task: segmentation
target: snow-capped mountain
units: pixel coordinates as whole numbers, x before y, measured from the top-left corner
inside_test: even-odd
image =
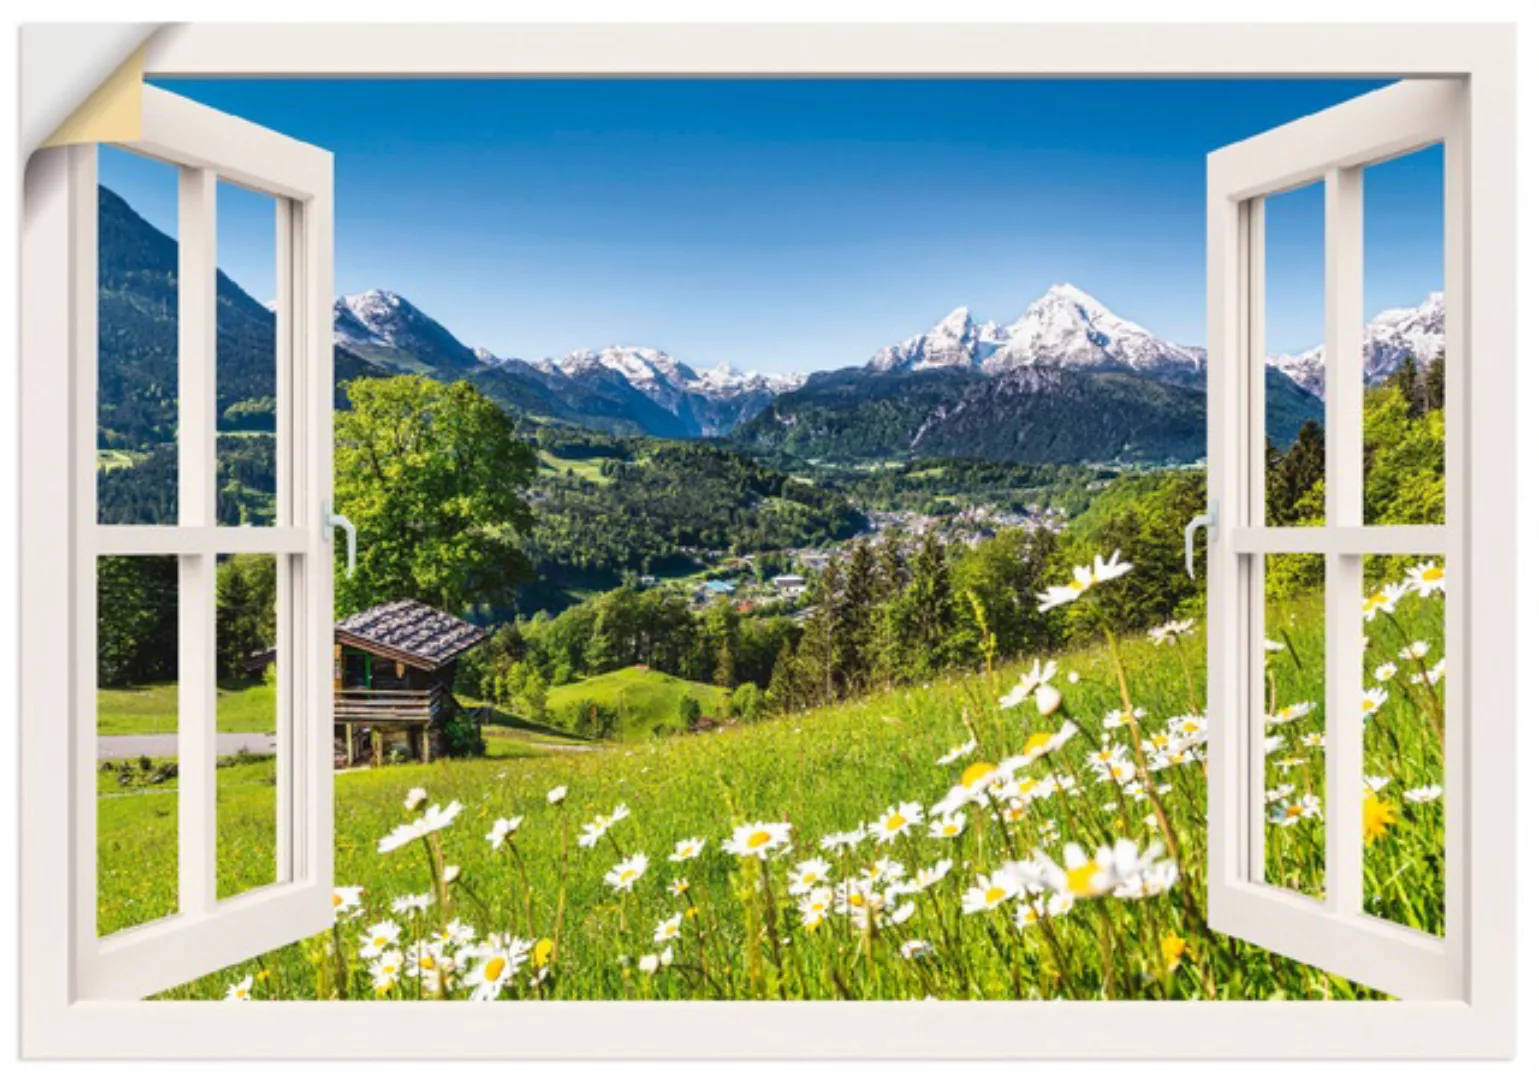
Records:
[[[470,349],[439,323],[397,293],[378,289],[341,297],[334,304],[334,340],[388,372],[440,372],[470,378],[509,407],[623,432],[631,431],[673,437],[722,436],[763,409],[778,394],[802,386],[803,376],[741,373],[725,363],[701,373],[661,349],[636,346],[611,346],[531,361],[500,357],[484,347]]]
[[[1124,369],[1146,374],[1199,374],[1205,359],[1204,350],[1163,341],[1139,325],[1114,314],[1092,296],[1070,284],[1057,284],[1028,306],[1018,320],[1003,328],[992,322],[977,323],[967,308],[958,308],[926,332],[879,351],[866,366],[875,371],[914,371],[945,367],[968,368],[996,375],[1022,366],[1048,365],[1094,369]]]
[[[373,289],[343,296],[334,303],[334,340],[351,348],[368,359],[397,370],[451,369],[462,370],[480,366],[477,356],[440,324],[398,294],[387,290]]]
[[[722,362],[715,367],[700,373],[690,385],[692,391],[714,397],[727,398],[746,393],[768,393],[772,395],[793,390],[805,384],[807,376],[795,373],[779,373],[763,374],[756,372],[739,372],[727,362]]]
[[[869,368],[879,371],[906,371],[953,367],[979,367],[1007,340],[994,322],[977,324],[967,307],[958,307],[927,331],[880,350],[868,363]]]
[[[1385,309],[1364,327],[1364,382],[1371,386],[1389,378],[1407,357],[1413,358],[1419,368],[1423,368],[1445,349],[1445,309],[1443,292],[1432,292],[1418,307]],[[1267,363],[1289,377],[1295,383],[1317,397],[1325,396],[1325,377],[1323,347],[1317,346],[1302,353],[1267,357]]]

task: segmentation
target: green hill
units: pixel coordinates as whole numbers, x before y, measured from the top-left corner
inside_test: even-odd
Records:
[[[725,713],[729,693],[721,688],[672,676],[637,665],[554,688],[550,691],[547,702],[550,713],[558,725],[576,729],[574,713],[591,703],[617,713],[619,726],[616,734],[621,738],[643,738],[658,732],[673,733],[683,729],[679,705],[685,697],[695,699],[704,716],[719,716]]]

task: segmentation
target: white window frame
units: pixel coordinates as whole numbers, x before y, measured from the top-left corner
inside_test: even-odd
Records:
[[[1218,930],[1402,998],[1448,1000],[1460,997],[1464,981],[1468,894],[1486,888],[1487,867],[1472,867],[1466,817],[1466,763],[1471,737],[1464,628],[1472,621],[1465,528],[1469,494],[1465,428],[1469,385],[1466,160],[1467,87],[1463,81],[1430,79],[1397,83],[1211,153],[1208,162],[1209,399],[1209,494],[1218,506],[1208,576],[1209,808],[1209,925]],[[1444,559],[1447,573],[1445,819],[1446,935],[1440,939],[1363,913],[1362,730],[1363,669],[1362,556],[1375,554],[1431,555]],[[1435,144],[1443,145],[1446,297],[1446,513],[1441,525],[1363,525],[1363,403],[1364,169]],[[1265,559],[1278,553],[1318,553],[1324,558],[1326,768],[1325,885],[1323,901],[1265,882]],[[1317,181],[1324,187],[1326,524],[1320,527],[1267,527],[1265,199]]]
[[[68,802],[57,789],[70,761],[68,729],[50,723],[72,636],[71,611],[56,600],[70,586],[70,508],[47,489],[70,448],[69,343],[79,330],[65,300],[74,267],[68,252],[67,150],[36,155],[27,178],[23,265],[23,867],[23,1049],[30,1056],[87,1056],[972,1057],[1067,1056],[1349,1057],[1508,1056],[1513,1047],[1515,888],[1510,851],[1515,840],[1513,600],[1509,576],[1515,561],[1514,33],[1510,27],[1431,25],[1154,26],[528,25],[520,26],[176,26],[150,41],[149,75],[402,76],[652,75],[1442,77],[1468,82],[1466,346],[1470,368],[1464,423],[1466,594],[1480,617],[1464,626],[1466,715],[1477,717],[1464,767],[1470,809],[1461,832],[1483,887],[1463,904],[1466,966],[1457,998],[1392,1003],[1228,1002],[805,1003],[787,1007],[760,1003],[394,1003],[387,1008],[356,1002],[254,1003],[243,1007],[83,1000],[68,978],[69,924],[57,901],[62,872],[55,846],[67,838]]]
[[[175,170],[178,213],[178,519],[175,524],[105,525],[97,523],[98,147],[73,145],[45,164],[60,171],[55,200],[36,223],[53,225],[46,242],[68,258],[64,317],[73,325],[68,364],[73,421],[46,432],[67,464],[37,496],[71,512],[71,526],[50,551],[47,568],[68,577],[40,576],[35,586],[56,589],[71,614],[71,652],[43,659],[39,677],[68,688],[73,783],[55,773],[58,821],[65,822],[69,901],[56,912],[69,923],[71,993],[82,1000],[135,1000],[327,928],[332,920],[331,554],[318,521],[332,487],[331,154],[152,86],[143,89],[141,135],[121,148],[165,163]],[[100,937],[97,924],[97,559],[107,556],[175,556],[178,562],[177,901],[175,914]],[[223,900],[217,897],[215,570],[219,556],[235,553],[271,554],[277,567],[275,881]],[[222,181],[274,197],[276,430],[275,521],[270,527],[219,526],[216,482],[217,196]]]

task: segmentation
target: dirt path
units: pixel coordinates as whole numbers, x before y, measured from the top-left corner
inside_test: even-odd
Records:
[[[175,757],[177,753],[177,736],[173,734],[148,734],[144,735],[99,736],[97,742],[97,760],[114,760],[144,756],[153,757]],[[276,737],[270,734],[256,733],[219,733],[216,737],[216,755],[225,756],[241,753],[258,754],[272,754],[276,752]]]

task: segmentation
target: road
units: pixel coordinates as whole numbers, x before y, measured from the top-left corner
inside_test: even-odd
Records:
[[[98,760],[112,760],[144,756],[153,757],[175,757],[177,753],[177,736],[173,734],[98,736]],[[275,735],[259,733],[219,733],[216,737],[216,754],[222,757],[239,753],[270,754],[277,752]]]

